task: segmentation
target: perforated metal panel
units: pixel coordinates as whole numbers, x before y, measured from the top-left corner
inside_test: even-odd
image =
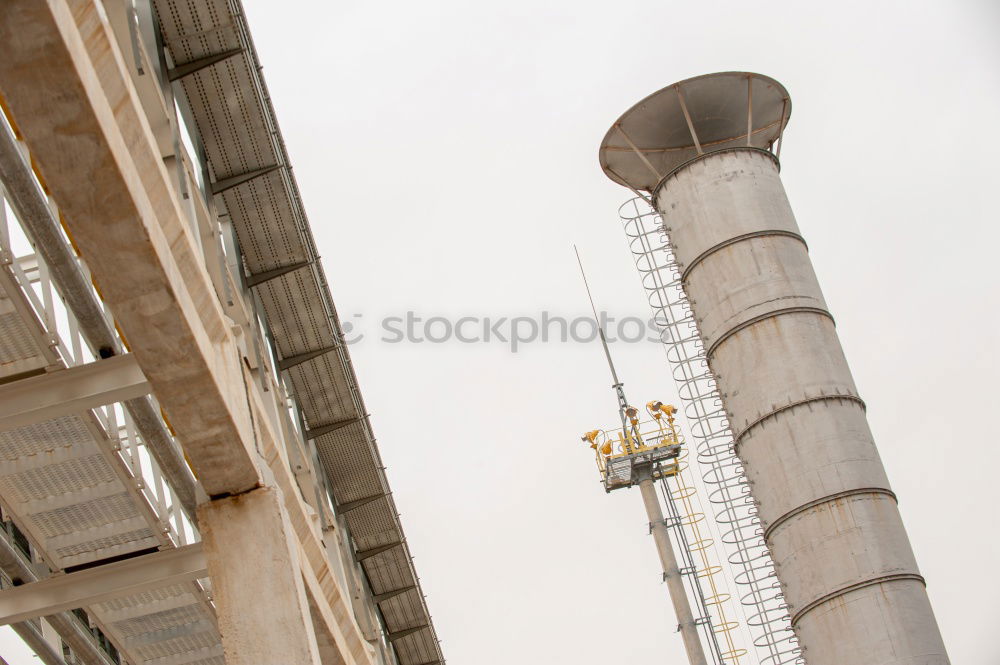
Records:
[[[275,171],[224,192],[223,197],[226,208],[232,215],[246,218],[253,216],[259,218],[259,226],[253,228],[242,226],[237,228],[240,243],[251,272],[258,273],[278,267],[302,262],[311,258],[302,235],[297,226],[285,192],[282,172]],[[260,163],[263,157],[250,161],[242,159],[238,168],[245,170],[216,173],[219,179],[278,163],[273,151],[266,154],[271,163]],[[192,87],[197,88],[199,82],[193,82]],[[260,148],[254,143],[255,154]]]
[[[147,518],[112,467],[84,419],[89,416],[73,414],[47,421],[0,432],[0,454],[6,463],[0,466],[0,494],[18,518],[25,531],[34,536],[57,568],[63,568],[149,548],[158,544]]]
[[[169,659],[173,662],[221,662],[221,641],[215,621],[214,613],[196,584],[169,586],[111,600],[91,608],[95,615],[124,651],[138,663],[157,663],[161,659]]]
[[[319,437],[316,441],[317,450],[341,504],[362,499],[384,493],[387,489],[381,482],[382,478],[365,458],[367,442],[364,440],[361,423],[356,423]],[[371,533],[359,519],[355,519],[355,515],[364,514],[374,511],[384,513],[387,506],[383,503],[365,511],[351,511],[352,533],[356,539],[362,539]],[[394,532],[393,519],[383,519],[382,525],[386,530]],[[359,544],[362,549],[369,547],[369,543]],[[355,526],[359,526],[360,532],[353,532]]]
[[[96,606],[100,611],[115,621],[121,620],[114,617],[120,617],[127,613],[135,614],[138,608],[147,608],[151,612],[156,612],[192,604],[197,602],[189,586],[172,585],[110,600]]]
[[[346,387],[346,381],[334,380],[339,370],[334,353],[330,353],[294,367],[287,371],[302,409],[304,413],[322,414],[329,419],[325,422],[338,422],[350,419],[357,414],[349,392]],[[325,425],[317,417],[314,426]]]
[[[124,639],[132,639],[142,635],[154,632],[168,630],[177,626],[195,624],[204,619],[204,614],[200,607],[193,604],[151,613],[137,618],[129,619],[115,623],[116,630]]]
[[[131,650],[140,656],[144,661],[148,661],[180,654],[203,651],[221,654],[218,635],[211,629],[170,638],[169,634],[163,635],[166,631],[156,634],[156,638],[165,637],[167,639],[158,639],[148,644],[142,644],[138,637],[125,641],[135,645]]]
[[[0,493],[17,503],[42,500],[59,495],[67,491],[76,491],[93,490],[105,487],[118,488],[118,480],[113,471],[100,454],[94,454],[89,456],[70,459],[40,468],[0,477]],[[0,450],[6,449],[6,442],[0,434]]]
[[[154,510],[136,487],[137,482],[115,451],[95,413],[82,411],[0,432],[0,497],[20,529],[27,535],[38,553],[55,571],[170,545]],[[198,584],[190,583],[120,598],[85,609],[131,663],[137,665],[164,657],[176,662],[221,663],[221,642],[212,610]],[[39,321],[8,267],[0,266],[0,376],[23,374],[26,368],[58,370],[64,363],[48,343],[50,336]]]
[[[194,120],[194,130],[203,146],[213,180],[218,181],[274,166],[284,167],[224,191],[215,201],[234,224],[250,275],[317,259],[316,249],[285,154],[249,34],[244,29],[240,3],[221,0],[153,0],[164,43],[175,66],[242,46],[245,52],[184,78],[182,83]],[[289,369],[289,378],[309,428],[360,418],[360,422],[316,439],[317,450],[338,504],[387,493],[389,487],[346,350],[328,353]],[[319,263],[255,287],[281,359],[339,345],[341,327]],[[357,549],[398,541],[404,544],[362,562],[375,594],[418,584],[392,497],[345,514]],[[388,630],[392,633],[431,623],[422,595],[416,590],[380,604]],[[402,665],[414,665],[444,661],[432,626],[394,642]]]
[[[14,375],[22,373],[45,366],[46,362],[32,342],[30,332],[4,291],[0,287],[0,377]]]
[[[324,312],[320,288],[310,269],[304,268],[262,284],[257,290],[268,316],[268,320],[279,352],[284,358],[331,345],[334,338],[334,331],[331,322]]]

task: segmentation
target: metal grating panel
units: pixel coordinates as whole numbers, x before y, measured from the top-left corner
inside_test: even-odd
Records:
[[[154,605],[159,602],[182,598],[189,599],[186,605],[195,602],[189,586],[171,585],[128,596],[118,598],[107,601],[96,606],[100,611],[111,613],[117,611],[133,609],[147,605]]]
[[[30,332],[12,306],[9,299],[0,294],[0,373],[6,368],[27,360],[37,359],[40,366],[44,366],[46,363],[39,353],[34,343]]]
[[[337,422],[356,416],[356,412],[349,392],[346,387],[346,381],[334,381],[339,369],[335,367],[335,354],[332,352],[287,370],[288,375],[304,414],[323,414],[327,422]],[[323,421],[314,416],[313,426],[323,425]]]
[[[350,511],[347,515],[352,534],[357,542],[359,549],[365,550],[392,542],[397,542],[397,532],[392,513],[392,507],[387,499],[381,499]]]
[[[240,244],[246,258],[247,266],[251,272],[260,272],[309,260],[308,250],[294,221],[294,216],[284,192],[284,185],[280,170],[254,179],[243,185],[226,191],[222,196],[229,214],[245,219],[253,216],[258,219],[258,224],[252,227],[241,226],[237,228]]]
[[[193,117],[192,129],[198,135],[214,181],[287,162],[253,48],[238,1],[153,0],[164,42],[175,66],[242,45],[246,52],[181,80]],[[226,191],[215,200],[236,228],[247,267],[252,274],[317,258],[295,182],[286,167]],[[339,324],[320,265],[306,268],[256,287],[281,358],[339,344]],[[320,457],[338,503],[386,492],[387,484],[369,423],[363,422],[317,439]],[[306,421],[313,427],[364,416],[364,409],[349,361],[333,352],[288,371]],[[398,541],[404,537],[391,497],[364,513],[346,515],[356,543]],[[405,545],[364,562],[373,589],[384,589],[401,579],[414,583],[413,565]],[[443,661],[432,627],[396,642],[402,665]],[[396,603],[385,618],[390,631],[431,622],[421,595],[416,593]]]
[[[371,464],[366,441],[363,435],[361,423],[356,423],[316,438],[316,445],[321,460],[331,480],[338,502],[342,504],[386,491],[376,470]],[[356,538],[364,534],[354,533],[352,523],[352,534]]]
[[[226,665],[222,654],[221,647],[218,649],[206,649],[201,651],[205,652],[202,655],[213,653],[218,653],[219,655],[191,661],[181,661],[186,665]],[[150,665],[160,665],[157,663],[153,663]]]
[[[413,578],[406,573],[405,569],[401,570],[399,565],[401,556],[400,551],[389,550],[365,560],[362,564],[369,577],[373,582],[373,589],[378,593],[406,587],[414,583]],[[400,623],[406,623],[406,617],[400,618]]]
[[[257,290],[268,316],[268,322],[271,328],[277,348],[283,358],[331,345],[335,333],[324,311],[322,297],[311,270],[304,268],[267,282],[260,286]]]
[[[43,535],[49,538],[117,524],[139,517],[139,513],[128,494],[123,491],[122,493],[34,514],[30,517]]]
[[[275,165],[277,156],[271,144],[268,127],[260,108],[259,101],[243,92],[254,87],[244,58],[231,58],[222,63],[185,78],[182,85],[189,98],[200,101],[209,100],[209,104],[199,104],[195,114],[199,126],[213,127],[219,140],[207,154],[211,163],[212,173],[217,180]],[[210,103],[218,99],[216,90],[225,89],[230,95],[229,104]],[[221,47],[223,51],[240,46],[238,38],[232,38],[231,46]]]
[[[401,659],[408,662],[423,663],[434,662],[434,652],[429,645],[428,636],[428,631],[424,630],[397,640],[394,645]]]
[[[180,607],[153,613],[115,623],[115,627],[121,636],[127,639],[141,635],[170,629],[182,625],[194,624],[205,619],[205,613],[200,605],[187,605]]]
[[[211,631],[205,631],[167,639],[138,647],[135,650],[142,659],[149,660],[187,653],[219,646],[219,639],[217,634]]]
[[[76,415],[68,415],[51,420],[0,432],[0,460],[13,460],[18,458],[69,447],[91,440],[90,435],[80,417]]]
[[[151,529],[146,527],[127,531],[123,533],[99,538],[59,548],[54,552],[63,560],[86,554],[100,553],[100,556],[90,557],[96,559],[102,559],[129,552],[142,550],[157,546],[158,542],[155,534]],[[68,565],[76,565],[72,563]]]
[[[394,625],[404,625],[406,617],[414,616],[414,612],[418,610],[419,606],[419,598],[416,590],[412,590],[383,602],[380,606],[384,614],[394,622]]]
[[[0,494],[12,503],[21,503],[74,493],[86,488],[93,488],[112,483],[116,483],[118,479],[101,454],[97,453],[85,457],[75,458],[42,467],[0,477]]]
[[[26,534],[42,560],[56,571],[128,553],[170,545],[156,514],[136,487],[137,481],[112,449],[99,420],[91,411],[83,412],[0,432],[0,495],[14,520]],[[213,613],[196,582],[110,601],[86,609],[93,621],[109,636],[131,665],[141,665],[144,661],[133,648],[136,644],[169,656],[172,662],[217,661],[222,649]],[[51,337],[34,312],[24,292],[14,287],[0,299],[0,378],[48,366],[64,366],[59,354],[45,343]],[[130,631],[125,635],[116,623]],[[188,605],[189,611],[177,610]]]
[[[237,47],[239,43],[235,23],[231,17],[227,0],[204,0],[197,2],[182,1],[158,3],[156,7],[164,40],[174,57],[175,63],[188,62],[208,55]]]

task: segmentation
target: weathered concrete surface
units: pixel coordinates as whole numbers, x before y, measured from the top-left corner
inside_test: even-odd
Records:
[[[84,338],[93,349],[107,347],[121,354],[124,350],[111,323],[105,319],[100,301],[91,289],[90,281],[73,255],[72,250],[62,239],[62,228],[48,200],[35,184],[30,167],[15,137],[4,127],[0,132],[0,178],[4,182],[6,198],[21,222],[30,233],[53,278],[60,286],[60,293],[68,309],[73,312]],[[146,397],[125,401],[125,407],[133,417],[135,424],[189,519],[194,520],[197,498],[196,482],[181,452],[151,401]]]
[[[372,652],[355,621],[347,590],[341,588],[318,530],[314,511],[301,499],[286,457],[280,431],[269,419],[269,410],[256,392],[245,387],[250,380],[228,322],[220,308],[191,231],[184,221],[171,178],[164,168],[100,3],[93,0],[15,1],[0,3],[0,35],[5,45],[5,57],[0,60],[0,90],[73,237],[171,423],[201,483],[212,496],[238,495],[264,485],[263,465],[269,465],[273,482],[282,492],[290,525],[284,532],[300,553],[297,572],[305,578],[321,643],[337,654],[323,653],[324,662],[371,663]]]
[[[761,151],[739,150],[706,155],[667,178],[655,195],[685,277],[685,284],[736,438],[737,451],[745,466],[795,627],[809,665],[875,664],[884,665],[944,665],[948,658],[859,397],[772,157]]]
[[[246,402],[240,355],[177,199],[100,4],[91,0],[52,1],[13,0],[0,4],[0,39],[4,45],[4,57],[0,59],[0,91],[29,147],[41,176],[60,209],[68,230],[89,265],[95,281],[177,433],[198,478],[209,495],[234,494],[261,485],[251,421]]]
[[[362,665],[373,662],[374,652],[363,636],[363,632],[356,622],[348,590],[341,586],[333,566],[340,565],[336,560],[336,550],[328,550],[320,533],[317,516],[314,510],[304,502],[298,490],[297,480],[290,468],[286,452],[279,444],[280,439],[277,433],[271,430],[271,422],[260,417],[265,411],[259,392],[253,391],[249,394],[252,408],[257,418],[263,455],[273,474],[275,484],[283,494],[289,518],[300,545],[303,578],[313,610],[313,618],[324,664],[345,662],[349,665]],[[334,516],[327,510],[326,523],[334,523]]]
[[[279,492],[273,488],[261,488],[243,494],[208,502],[199,506],[198,512],[227,665],[319,665],[320,659],[306,592],[301,575],[298,547]]]

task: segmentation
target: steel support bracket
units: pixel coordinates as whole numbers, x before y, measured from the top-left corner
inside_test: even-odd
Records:
[[[390,633],[388,633],[387,638],[390,642],[394,642],[402,638],[422,630],[429,628],[429,624],[423,624],[418,626],[413,627]]]
[[[250,287],[254,287],[303,268],[312,265],[315,261],[309,260],[277,268],[246,276],[246,284]]]
[[[378,546],[364,550],[357,551],[355,554],[355,559],[357,562],[361,562],[367,559],[394,548],[402,545],[402,540],[384,545]]]
[[[335,513],[339,514],[343,514],[362,507],[380,499],[387,497],[388,493],[387,492],[340,504],[335,504]]]
[[[668,517],[663,520],[663,524],[668,528],[678,528],[681,524],[681,519],[678,517]]]
[[[167,75],[168,80],[173,82],[220,62],[240,54],[244,52],[242,47],[220,52],[222,53],[213,54],[182,64],[168,70]]]
[[[365,418],[369,417],[370,414],[366,414],[363,417],[353,418],[338,421],[304,431],[304,438],[307,440],[312,440],[329,433],[343,428],[359,422]]]
[[[379,594],[373,594],[373,599],[375,603],[380,603],[417,588],[416,585],[412,585]]]
[[[138,398],[151,392],[151,388],[136,360],[131,354],[125,354],[12,382],[0,387],[0,432],[118,402]]]
[[[282,168],[282,165],[278,164],[238,174],[209,184],[212,195],[216,195],[252,180]]]
[[[309,351],[279,360],[278,365],[279,371],[284,371],[290,368],[308,361],[336,350],[340,347],[336,345],[332,345]]]
[[[207,564],[201,543],[183,546],[71,573],[51,576],[45,579],[0,591],[0,625],[15,623],[72,609],[101,603],[119,597],[139,593],[147,590],[207,577]]]

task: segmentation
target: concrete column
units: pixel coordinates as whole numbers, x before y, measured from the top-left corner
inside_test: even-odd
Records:
[[[198,509],[199,519],[227,665],[319,665],[320,661],[308,600],[302,579],[296,537],[285,511],[280,491],[275,488],[267,487],[202,504]]]
[[[651,532],[657,548],[669,593],[675,612],[690,665],[708,665],[702,644],[698,636],[695,621],[671,544],[654,483],[650,475],[650,470],[646,469],[639,483],[641,493],[649,521]]]
[[[939,665],[949,662],[927,595],[866,419],[864,403],[860,399],[772,157],[762,150],[740,149],[707,154],[675,170],[656,190],[655,204],[663,216],[683,272],[685,286],[734,431],[736,449],[745,466],[794,625],[810,665],[874,664],[887,665]]]

